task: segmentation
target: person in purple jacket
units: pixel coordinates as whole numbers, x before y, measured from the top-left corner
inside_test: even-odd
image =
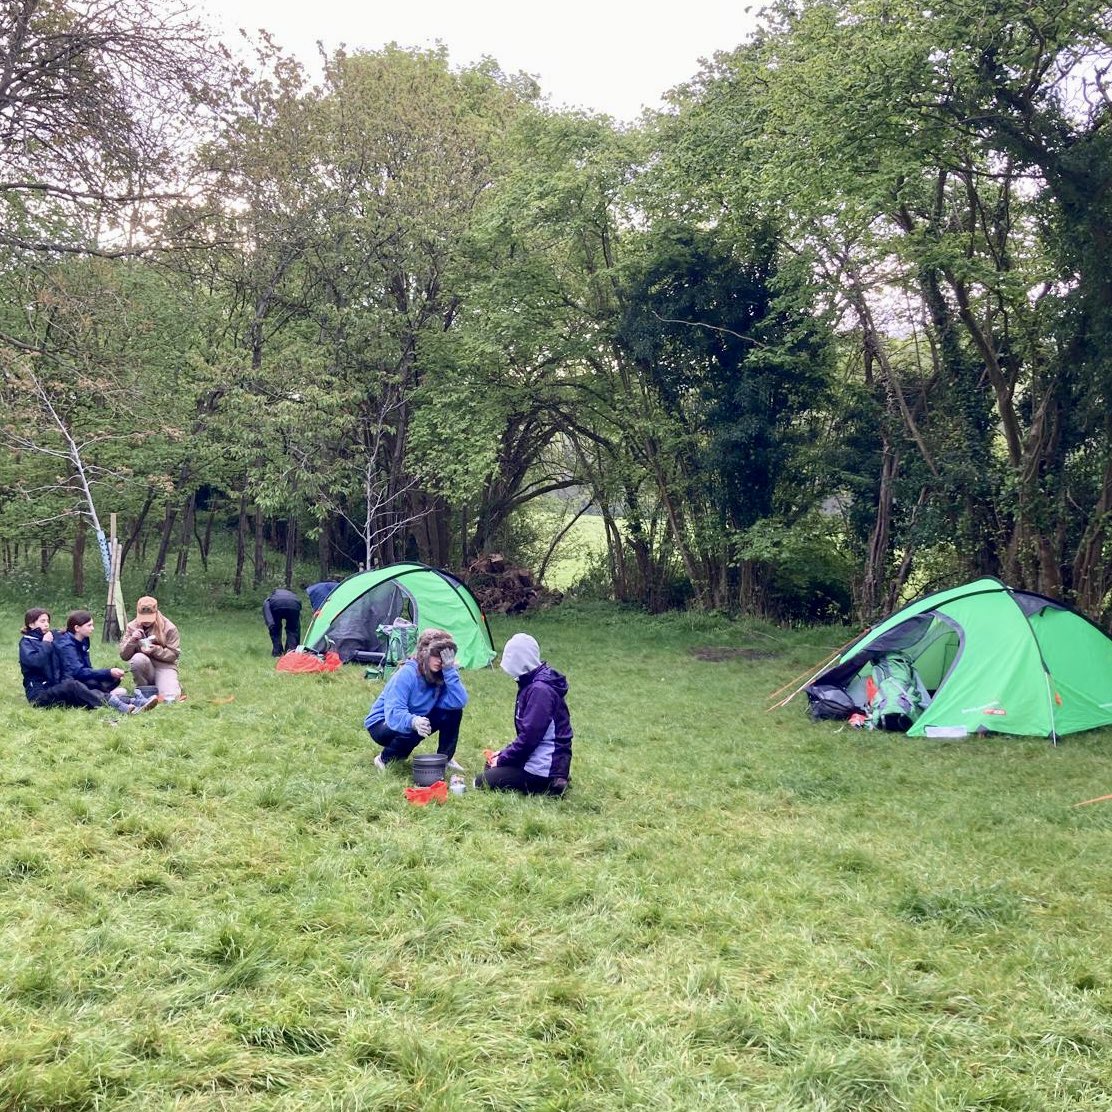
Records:
[[[573,732],[566,700],[568,680],[541,660],[538,642],[529,634],[519,633],[510,638],[502,653],[501,668],[519,683],[514,715],[516,738],[492,757],[488,766],[475,781],[475,787],[517,791],[527,794],[562,795],[569,785]]]

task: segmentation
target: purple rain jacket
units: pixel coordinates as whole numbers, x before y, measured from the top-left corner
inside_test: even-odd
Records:
[[[540,666],[518,677],[518,691],[514,715],[517,737],[498,755],[498,764],[519,767],[532,774],[543,777],[569,779],[573,732],[565,699],[569,684],[564,676],[542,662]]]

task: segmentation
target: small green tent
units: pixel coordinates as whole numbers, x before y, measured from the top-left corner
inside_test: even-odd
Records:
[[[450,632],[458,645],[457,662],[461,668],[485,667],[496,655],[488,624],[469,588],[450,573],[418,563],[399,563],[361,573],[344,580],[331,592],[309,626],[302,645],[312,652],[336,651],[344,662],[367,659],[366,654],[385,653],[386,645],[376,630],[402,616],[416,625],[419,631],[437,626]]]
[[[930,727],[951,727],[972,732],[982,727],[997,733],[1053,737],[1112,724],[1112,639],[1085,617],[1061,603],[1034,593],[1010,588],[995,578],[985,578],[911,602],[863,635],[805,689],[813,703],[841,693],[848,707],[864,709],[866,684],[874,662],[896,652],[909,659],[931,698],[907,732],[909,736],[924,736]]]

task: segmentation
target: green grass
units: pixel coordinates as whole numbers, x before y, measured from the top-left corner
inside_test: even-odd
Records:
[[[1073,737],[1057,748],[1035,739],[928,742],[809,724],[800,703],[766,714],[767,695],[846,638],[841,631],[792,631],[679,614],[655,619],[605,608],[566,608],[494,627],[499,640],[524,627],[568,676],[577,735],[572,790],[562,801],[470,793],[441,807],[409,807],[402,774],[378,774],[361,720],[377,687],[353,667],[325,677],[276,675],[263,623],[253,614],[171,614],[183,631],[185,703],[112,724],[107,714],[32,710],[23,702],[14,650],[18,616],[8,605],[0,693],[8,709],[0,726],[0,1109],[751,1110],[1112,1109],[1112,909],[1106,876],[1112,805],[1071,806],[1112,789],[1111,731]],[[460,758],[473,768],[483,747],[506,741],[514,687],[499,671],[471,673]],[[698,659],[703,647],[752,649],[751,658]]]

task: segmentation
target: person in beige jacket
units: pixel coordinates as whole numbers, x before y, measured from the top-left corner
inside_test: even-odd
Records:
[[[129,662],[135,685],[156,686],[160,699],[174,702],[180,695],[181,691],[178,673],[178,663],[180,655],[180,636],[177,627],[159,611],[157,599],[145,595],[138,600],[136,617],[127,624],[119,645],[120,658]]]

